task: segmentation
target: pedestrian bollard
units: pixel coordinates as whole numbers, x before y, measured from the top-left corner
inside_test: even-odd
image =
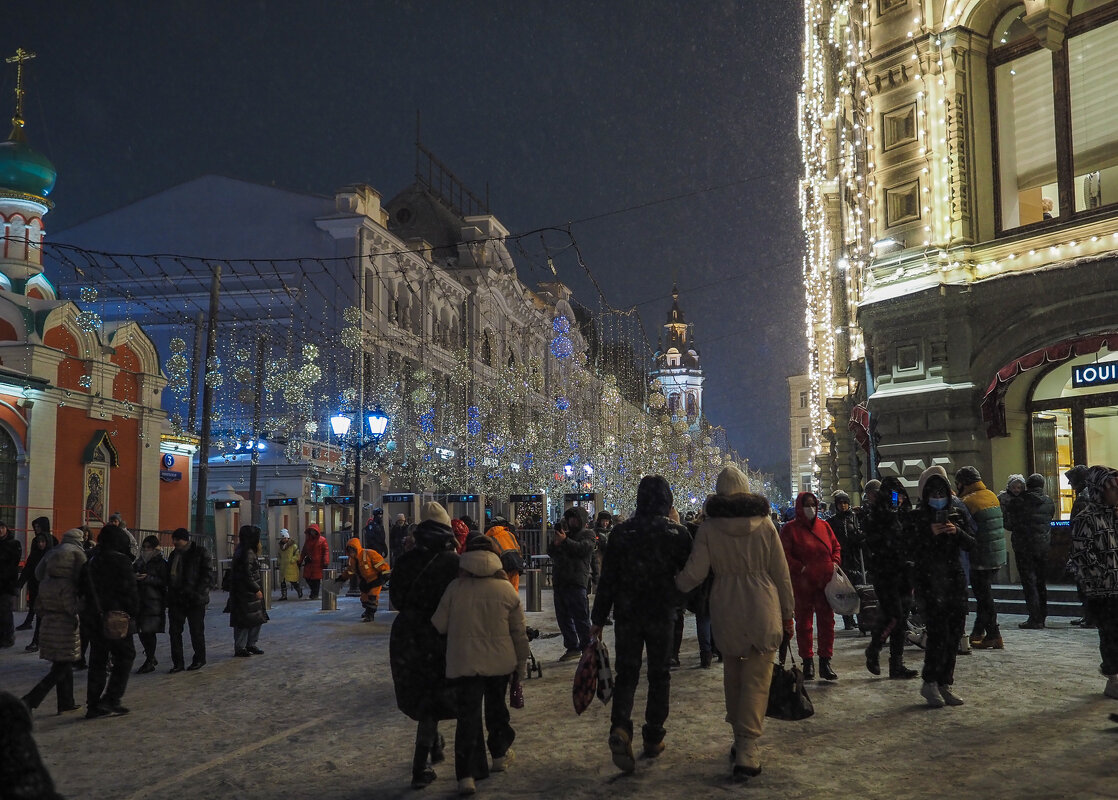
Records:
[[[271,610],[272,606],[273,576],[266,559],[259,559],[261,571],[261,590],[263,597],[263,607],[265,611]]]
[[[526,593],[525,610],[531,612],[538,612],[542,611],[542,578],[541,571],[537,569],[527,569],[524,574],[526,579]]]
[[[338,596],[336,591],[329,589],[324,586],[321,590],[321,610],[326,611],[333,611],[337,610],[337,600]]]

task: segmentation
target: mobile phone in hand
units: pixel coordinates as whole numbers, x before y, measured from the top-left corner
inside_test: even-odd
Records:
[[[940,510],[937,510],[936,513],[935,521],[940,524],[944,524],[948,522],[948,510],[944,509]]]

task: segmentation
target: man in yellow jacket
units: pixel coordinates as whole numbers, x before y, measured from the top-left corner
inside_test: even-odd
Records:
[[[340,583],[348,581],[356,574],[361,593],[360,597],[364,611],[362,621],[372,621],[379,605],[379,597],[383,585],[390,577],[390,568],[388,562],[376,551],[370,548],[363,548],[359,538],[353,537],[346,545],[348,560],[346,568],[336,580]]]

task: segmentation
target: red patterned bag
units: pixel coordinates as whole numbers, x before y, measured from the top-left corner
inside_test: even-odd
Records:
[[[588,708],[596,694],[598,675],[598,663],[596,642],[592,641],[584,650],[575,672],[572,690],[573,701],[576,714],[580,714]]]

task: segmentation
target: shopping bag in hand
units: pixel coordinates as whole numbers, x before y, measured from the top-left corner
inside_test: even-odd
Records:
[[[604,642],[591,642],[596,646],[597,670],[597,684],[596,693],[598,698],[604,703],[608,703],[612,697],[614,689],[614,680],[610,662],[608,650]]]
[[[598,663],[596,643],[593,641],[585,648],[576,669],[573,682],[572,693],[573,702],[576,714],[580,714],[588,708],[596,694],[598,679]]]

